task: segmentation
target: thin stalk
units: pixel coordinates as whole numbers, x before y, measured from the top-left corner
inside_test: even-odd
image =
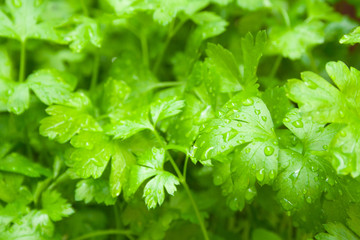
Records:
[[[26,64],[26,40],[25,40],[21,42],[21,46],[20,59],[19,78],[19,82],[23,82],[25,78]]]
[[[281,8],[281,10],[280,10],[285,23],[288,28],[291,28],[291,24],[289,16],[285,8]]]
[[[175,28],[171,27],[170,28],[164,44],[163,43],[163,48],[162,48],[160,53],[154,65],[153,70],[154,74],[156,74],[158,72],[160,65],[161,64],[165,53],[167,49],[170,42],[171,42],[172,38],[183,25],[187,20],[188,19],[185,19],[180,22],[179,23]]]
[[[85,16],[89,16],[89,14],[86,4],[85,0],[81,0],[81,4],[83,12]]]
[[[206,230],[205,225],[197,205],[193,197],[190,189],[187,183],[186,182],[184,177],[175,162],[168,150],[165,148],[165,144],[161,137],[158,133],[154,127],[153,132],[155,136],[161,145],[165,150],[167,155],[169,156],[170,162],[174,169],[178,177],[180,182],[183,186],[189,198],[196,215],[204,238],[205,240],[209,240],[209,238]]]
[[[146,36],[143,32],[140,37],[140,38],[142,53],[143,64],[147,67],[149,66],[149,59],[148,46]]]
[[[270,77],[275,77],[276,74],[281,64],[282,60],[282,56],[280,55],[278,55],[276,59],[274,64],[270,73]]]
[[[65,172],[60,175],[60,176],[56,178],[48,188],[50,190],[57,186],[60,183],[69,179],[70,179],[70,176],[69,176],[67,171],[65,171]]]
[[[186,154],[186,158],[185,159],[183,173],[184,181],[186,181],[187,168],[189,157],[189,156],[190,155]]]
[[[72,240],[80,240],[92,238],[97,236],[112,235],[124,235],[131,239],[133,239],[131,236],[132,232],[127,230],[122,230],[112,229],[108,229],[110,230],[105,230],[95,231],[81,236],[74,239]]]
[[[91,80],[90,86],[90,90],[91,92],[94,91],[97,84],[98,77],[100,64],[100,55],[98,50],[95,54],[94,59],[94,63],[92,75]]]

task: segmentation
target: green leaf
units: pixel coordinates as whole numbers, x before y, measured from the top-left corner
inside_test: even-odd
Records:
[[[41,175],[49,177],[51,176],[51,172],[49,169],[45,168],[39,164],[33,162],[24,156],[17,153],[11,153],[5,157],[0,160],[0,170],[3,171],[17,173],[22,174],[26,176],[33,177],[40,177]]]
[[[49,70],[40,70],[30,75],[27,80],[28,85],[34,92],[41,101],[47,105],[58,104],[67,104],[72,97],[72,92],[76,85],[77,81],[75,77],[70,74],[66,73],[62,73],[54,69]]]
[[[341,240],[345,239],[352,240],[359,240],[360,238],[359,238],[352,232],[341,223],[340,222],[336,223],[337,222],[332,222],[330,223],[324,224],[325,230],[326,228],[327,233],[319,233],[316,237],[317,240]]]
[[[199,34],[200,35],[202,40],[205,40],[219,35],[224,32],[227,25],[228,25],[227,21],[212,12],[203,11],[192,15],[191,19],[199,26],[196,30],[198,35]]]
[[[7,50],[5,47],[0,47],[0,79],[4,79],[8,80],[12,78],[12,69],[13,65]]]
[[[78,133],[82,130],[89,131],[99,131],[101,128],[92,116],[82,110],[77,109],[65,106],[58,105],[54,105],[47,108],[46,111],[50,116],[45,118],[41,120],[39,130],[41,135],[46,136],[59,142],[64,143],[70,140],[74,135]]]
[[[271,183],[277,175],[278,162],[277,161],[279,148],[277,140],[273,130],[273,124],[268,110],[262,100],[256,97],[248,97],[243,94],[238,94],[228,101],[219,113],[219,118],[211,120],[205,125],[194,145],[194,159],[202,161],[214,158],[218,160],[225,157],[221,156],[228,153],[235,147],[242,146],[236,150],[234,160],[230,163],[231,175],[231,182],[227,183],[229,187],[226,195],[229,195],[229,204],[232,209],[243,209],[245,201],[251,201],[256,194],[255,184],[256,180],[262,185]],[[225,177],[221,177],[223,181]]]
[[[103,109],[107,112],[111,112],[115,111],[119,109],[123,106],[124,102],[130,94],[131,90],[127,84],[123,81],[115,79],[112,77],[108,78],[104,86],[104,93],[103,97],[102,102]]]
[[[98,48],[100,48],[102,44],[103,37],[100,28],[99,23],[94,19],[84,16],[76,16],[71,19],[69,23],[75,25],[74,29],[67,33],[64,38],[66,42],[70,44],[69,46],[73,52],[80,52],[89,45],[92,45]]]
[[[12,112],[18,115],[23,113],[25,110],[29,108],[30,102],[30,96],[29,89],[27,85],[28,84],[15,84],[13,88],[9,89],[10,91],[10,95],[8,99],[7,106],[9,112]]]
[[[349,44],[353,45],[360,42],[360,27],[356,27],[353,31],[348,34],[344,35],[340,40],[339,42],[342,44]]]
[[[320,0],[307,0],[306,2],[308,15],[308,19],[315,20],[331,21],[335,22],[341,20],[341,15],[335,11],[335,9],[327,3]]]
[[[244,71],[241,82],[242,86],[250,86],[255,84],[257,80],[257,68],[261,57],[264,50],[267,40],[266,31],[261,31],[257,33],[255,39],[251,33],[246,34],[244,38],[241,39],[241,45],[243,56]]]
[[[234,57],[231,52],[226,49],[224,49],[220,44],[216,45],[212,43],[208,43],[206,53],[208,57],[207,60],[211,67],[216,68],[216,70],[222,78],[226,79],[228,82],[232,83],[236,83],[240,81],[240,73],[238,65]]]
[[[184,101],[182,100],[177,100],[169,97],[169,98],[164,99],[160,99],[152,103],[150,109],[151,107],[151,115],[152,121],[155,125],[158,121],[160,121],[169,117],[179,114],[184,106]]]
[[[237,4],[241,7],[247,10],[251,10],[252,11],[257,10],[261,8],[270,7],[271,5],[271,1],[267,0],[237,0]]]
[[[143,182],[148,179],[151,178],[145,186],[144,191],[143,197],[145,197],[145,202],[148,208],[154,208],[158,205],[160,205],[164,202],[165,196],[165,188],[167,192],[172,196],[176,190],[176,185],[179,185],[179,181],[177,177],[170,173],[164,170],[163,167],[165,160],[165,149],[159,149],[154,147],[150,150],[146,151],[143,155],[140,156],[137,163],[140,164],[132,166],[130,174],[129,185],[127,191],[127,197],[132,196],[138,189]]]
[[[101,132],[94,132],[82,131],[73,137],[70,142],[75,149],[73,149],[67,162],[67,164],[79,177],[84,178],[88,178],[92,176],[94,178],[99,178],[102,174],[105,169],[110,158],[112,153],[112,147],[111,143],[105,135]]]
[[[269,231],[265,229],[260,228],[256,228],[252,233],[252,240],[261,240],[265,239],[270,240],[281,240],[281,236],[280,238],[276,233]]]
[[[272,119],[274,123],[275,128],[279,127],[283,124],[282,121],[286,114],[293,106],[289,100],[286,96],[285,88],[281,87],[275,87],[273,88],[268,88],[262,93],[261,97],[264,102],[269,110],[271,114]]]
[[[10,0],[6,0],[6,7],[9,12],[11,17],[7,16],[4,10],[0,11],[0,36],[11,38],[14,38],[24,43],[29,38],[49,40],[51,41],[62,42],[60,36],[55,30],[55,26],[52,21],[47,21],[41,17],[45,7],[45,3],[43,1],[29,0],[20,0],[14,1]]]
[[[327,161],[314,155],[307,154],[305,156],[292,150],[282,149],[279,154],[279,161],[280,165],[279,169],[279,173],[274,185],[275,190],[277,190],[277,196],[284,209],[288,211],[296,211],[302,209],[307,204],[311,204],[318,200],[327,186],[327,181],[334,185],[334,176],[332,172],[332,168]]]
[[[0,199],[5,202],[12,202],[18,198],[19,197],[19,193],[20,187],[24,179],[24,176],[17,174],[2,172],[0,174]]]
[[[353,68],[348,68],[343,62],[330,62],[326,65],[326,69],[329,75],[338,88],[337,88],[324,79],[314,73],[308,72],[301,73],[303,81],[297,80],[289,80],[286,86],[289,98],[297,103],[300,107],[300,111],[306,116],[310,116],[315,120],[324,123],[343,123],[349,125],[334,137],[330,147],[330,151],[333,155],[332,163],[339,173],[346,174],[350,173],[355,177],[360,174],[360,155],[358,149],[359,143],[358,122],[360,118],[359,114],[360,104],[358,91],[359,87],[359,80],[360,72]]]
[[[270,31],[269,36],[269,40],[270,44],[268,49],[269,53],[276,54],[280,54],[285,57],[295,60],[301,58],[306,52],[308,50],[314,46],[320,44],[324,42],[324,37],[323,30],[324,24],[319,21],[312,21],[308,22],[301,23],[290,29],[273,27]]]
[[[36,210],[31,210],[30,212],[20,218],[16,221],[10,226],[6,229],[2,229],[0,232],[0,239],[21,239],[42,240],[53,239],[54,231],[54,225],[51,221],[49,217],[45,212]]]
[[[311,119],[302,118],[300,114],[298,109],[293,109],[288,112],[283,120],[284,124],[294,135],[300,139],[303,145],[303,151],[323,151],[328,149],[329,145],[333,138],[339,131],[343,127],[337,124],[333,124],[326,126],[323,124],[316,123],[310,120]]]
[[[116,139],[120,139],[124,140],[134,135],[139,132],[147,129],[151,129],[153,128],[150,122],[146,119],[140,119],[139,121],[135,121],[127,120],[121,121],[118,123],[109,125],[105,130],[107,135],[113,135],[115,140]]]
[[[111,205],[115,204],[116,200],[116,198],[112,198],[111,195],[108,182],[101,179],[93,179],[89,178],[91,179],[87,179],[79,181],[76,185],[75,196],[75,200],[78,201],[84,201],[86,204],[91,202],[94,201],[99,204],[103,203],[106,205]]]
[[[42,195],[42,203],[43,209],[48,215],[52,221],[59,221],[63,219],[63,217],[67,217],[72,214],[74,213],[74,209],[71,206],[57,191],[53,191],[47,190]]]
[[[194,158],[201,160],[205,160],[216,157],[220,154],[232,149],[237,146],[254,141],[266,142],[270,139],[273,139],[276,143],[276,138],[273,129],[273,125],[269,111],[261,99],[254,97],[248,97],[245,95],[240,93],[227,102],[223,108],[219,113],[219,117],[208,122],[205,126],[196,142],[194,147],[195,151]],[[276,154],[276,149],[272,149],[272,154],[268,155]]]
[[[123,187],[127,181],[129,177],[129,170],[128,166],[133,165],[136,161],[132,153],[122,147],[118,146],[120,145],[117,145],[113,146],[113,151],[111,161],[111,171],[109,181],[111,194],[113,198],[119,196]]]

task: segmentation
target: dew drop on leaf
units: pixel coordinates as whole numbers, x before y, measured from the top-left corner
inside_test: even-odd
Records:
[[[297,128],[302,128],[303,126],[303,122],[301,120],[297,120],[293,122],[292,121],[292,125]]]
[[[306,199],[306,202],[310,204],[311,204],[312,200],[310,196],[309,195]]]
[[[324,145],[321,147],[325,150],[327,150],[328,149],[328,145]]]
[[[290,119],[286,117],[283,119],[283,122],[290,122]]]
[[[260,115],[261,111],[257,109],[254,110],[254,111],[256,115]]]
[[[340,109],[339,114],[340,118],[344,118],[345,117],[345,113],[341,110]]]
[[[262,182],[263,181],[265,176],[264,171],[264,169],[260,169],[256,174],[256,177],[259,182]]]
[[[271,146],[266,146],[264,149],[264,154],[267,156],[271,156],[274,152],[274,148]]]
[[[251,106],[254,102],[251,98],[247,98],[249,99],[245,99],[242,103],[243,103],[243,105],[247,106]]]
[[[267,121],[267,117],[266,116],[262,116],[261,118],[265,123]]]
[[[221,176],[220,175],[216,175],[213,180],[213,181],[215,185],[219,185],[223,183],[223,180]]]
[[[274,179],[276,174],[275,171],[276,170],[271,170],[269,173],[269,177],[270,179]]]
[[[252,169],[256,169],[256,165],[254,164],[252,164],[251,167]]]

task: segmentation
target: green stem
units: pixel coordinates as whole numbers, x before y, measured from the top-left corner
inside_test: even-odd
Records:
[[[146,36],[143,32],[140,37],[140,39],[142,51],[143,64],[147,67],[149,66],[149,61],[148,46]]]
[[[85,0],[81,0],[81,4],[83,12],[85,16],[89,16],[88,10],[86,5]]]
[[[189,198],[196,215],[204,238],[205,240],[209,240],[209,238],[206,230],[205,225],[197,205],[193,197],[190,189],[187,183],[186,182],[184,177],[175,162],[168,150],[167,150],[165,145],[166,145],[154,127],[153,132],[155,136],[161,145],[165,150],[167,155],[169,156],[170,162],[174,169],[178,177],[180,182],[183,186]]]
[[[189,157],[189,155],[187,154],[185,159],[183,172],[184,180],[185,182],[186,180],[187,168]]]
[[[276,74],[281,64],[282,60],[282,56],[280,55],[278,55],[276,59],[274,64],[270,73],[270,77],[275,77]]]
[[[67,171],[65,171],[65,172],[60,175],[60,176],[56,178],[48,188],[50,190],[51,190],[55,187],[60,183],[69,179],[71,177],[69,176]]]
[[[131,235],[132,233],[131,231],[125,230],[109,229],[111,230],[107,230],[95,231],[81,236],[73,239],[74,240],[80,240],[92,238],[97,236],[112,235],[124,235],[131,239],[132,239]]]
[[[170,28],[164,44],[163,43],[163,48],[162,48],[160,53],[154,65],[153,70],[153,71],[155,75],[158,71],[163,59],[165,53],[167,49],[170,42],[171,42],[172,38],[183,25],[187,20],[187,18],[185,18],[174,28],[171,26]]]
[[[19,82],[23,82],[25,78],[26,64],[26,40],[25,40],[21,42],[21,46],[20,59],[19,78]]]
[[[95,90],[97,83],[99,71],[100,61],[100,55],[98,51],[95,54],[94,59],[94,63],[92,75],[91,79],[90,90],[91,92]]]
[[[282,7],[281,10],[280,10],[283,17],[285,23],[288,28],[291,28],[291,24],[289,16],[285,8]]]

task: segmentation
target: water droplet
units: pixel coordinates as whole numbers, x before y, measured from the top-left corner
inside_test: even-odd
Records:
[[[259,182],[262,182],[263,181],[265,176],[264,171],[264,169],[260,169],[256,174],[256,177]]]
[[[297,128],[302,128],[303,126],[303,122],[301,120],[297,120],[293,122],[292,121],[292,125]]]
[[[306,199],[306,202],[310,204],[311,204],[312,200],[310,196],[309,195]]]
[[[243,105],[248,106],[250,106],[255,102],[250,98],[247,99],[242,102]]]
[[[304,195],[307,193],[307,189],[303,189],[303,191],[302,191]]]
[[[254,164],[252,164],[251,167],[252,169],[256,169],[256,165]]]
[[[261,118],[265,123],[267,121],[267,117],[266,116],[262,116]]]
[[[276,140],[275,139],[272,143],[276,146],[278,145],[278,141]]]
[[[312,165],[311,168],[312,171],[315,172],[319,169],[317,165]]]
[[[238,114],[234,117],[237,119],[241,118],[240,117],[240,115]]]
[[[314,177],[314,181],[318,181],[320,179],[318,177]]]
[[[220,175],[216,175],[213,180],[214,184],[215,185],[219,185],[223,183],[223,180],[221,176]]]
[[[157,149],[155,148],[153,148],[152,151],[155,155],[157,153]]]
[[[243,125],[240,123],[238,123],[237,126],[240,127]]]
[[[250,189],[249,187],[245,193],[245,199],[248,201],[252,200],[256,195],[256,189],[254,187],[250,187]]]
[[[261,111],[257,109],[254,110],[254,111],[256,115],[260,115]]]
[[[344,137],[347,135],[345,131],[343,130],[341,130],[340,133],[341,136]]]
[[[298,169],[294,171],[289,177],[292,181],[296,181],[300,171],[300,169]]]
[[[304,82],[306,86],[312,89],[315,89],[319,86],[316,84],[312,81],[308,79]]]
[[[286,117],[283,119],[283,122],[290,122],[290,119]]]
[[[204,146],[205,142],[206,141],[204,141],[200,143],[200,147]]]
[[[327,150],[328,149],[328,145],[324,145],[321,147],[325,150]]]
[[[222,145],[221,148],[224,149],[227,147],[224,145]]]
[[[227,124],[231,123],[230,122],[230,120],[226,119],[223,121]]]
[[[289,210],[293,208],[293,205],[288,199],[284,198],[280,200],[280,202],[284,208],[285,210]],[[289,213],[290,215],[290,212]]]
[[[251,149],[250,148],[246,148],[245,151],[245,153],[250,153]]]
[[[208,159],[208,156],[211,150],[215,148],[213,147],[209,147],[211,148],[207,149],[204,155],[205,159]]]
[[[270,179],[274,179],[276,174],[275,170],[271,170],[269,173],[269,177]]]
[[[344,118],[345,117],[345,113],[341,110],[340,109],[339,114],[340,118]]]
[[[331,178],[327,177],[326,180],[326,181],[330,186],[334,186],[335,182],[333,178]]]
[[[338,191],[341,197],[343,194],[343,193],[341,189],[338,190],[340,191]]]
[[[274,152],[274,148],[271,146],[266,146],[264,149],[264,154],[267,156],[271,156]]]

